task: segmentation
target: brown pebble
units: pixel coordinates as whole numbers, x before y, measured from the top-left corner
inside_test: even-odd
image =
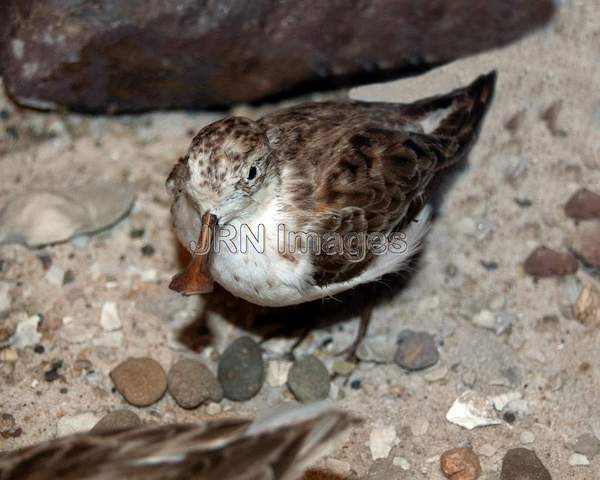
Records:
[[[465,448],[454,448],[443,453],[440,460],[441,469],[447,479],[456,480],[475,480],[480,477],[481,469],[479,459],[477,455],[471,449]]]
[[[563,276],[575,273],[579,267],[576,259],[572,254],[558,252],[544,246],[539,246],[528,256],[524,263],[524,269],[527,274],[538,278],[542,277]]]
[[[576,319],[581,323],[587,326],[594,327],[600,326],[600,292],[595,288],[591,286],[586,286],[581,292],[573,308]]]
[[[523,448],[516,448],[508,451],[503,459],[500,480],[514,480],[518,479],[529,480],[552,480],[551,475],[539,459],[534,451]]]
[[[584,189],[579,189],[569,200],[565,206],[565,211],[566,215],[576,220],[600,219],[600,194]]]
[[[223,395],[223,391],[215,376],[207,366],[198,361],[184,358],[176,362],[169,371],[168,376],[168,390],[178,404],[183,408],[192,409],[208,401],[221,402]]]
[[[152,359],[147,357],[140,358],[130,358],[120,364],[111,371],[110,375],[117,389],[130,404],[141,407],[150,405],[158,401],[164,394],[167,388],[167,380],[165,372],[159,363]]]
[[[92,429],[93,432],[100,432],[127,429],[139,426],[142,422],[137,414],[129,410],[124,409],[111,412],[106,415],[96,423],[96,424]]]

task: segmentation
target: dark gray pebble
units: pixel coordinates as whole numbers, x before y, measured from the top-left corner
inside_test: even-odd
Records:
[[[218,379],[222,387],[224,396],[230,400],[239,401],[247,400],[255,396],[260,390],[263,384],[265,375],[265,371],[261,348],[254,340],[249,337],[241,337],[233,342],[224,352],[220,359],[218,367]]]
[[[288,377],[288,385],[290,390],[294,395],[298,401],[306,403],[328,398],[330,389],[330,376],[326,367],[319,359],[312,355],[308,355],[295,362],[291,368]]]
[[[405,330],[399,335],[398,346],[394,359],[395,363],[401,367],[413,371],[421,370],[435,365],[439,359],[439,353],[433,336],[425,332],[414,332],[410,330]]]

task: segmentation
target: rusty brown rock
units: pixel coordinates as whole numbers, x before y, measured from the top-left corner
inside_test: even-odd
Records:
[[[561,253],[544,246],[539,246],[528,256],[524,263],[524,269],[526,273],[536,278],[558,276],[563,276],[575,273],[578,268],[578,264],[576,258],[572,255],[568,253]]]
[[[477,455],[471,449],[465,448],[456,448],[447,451],[442,454],[440,461],[441,470],[448,479],[455,480],[475,480],[480,477],[481,469],[479,459]]]
[[[6,37],[0,48],[0,59],[4,83],[10,95],[20,104],[37,108],[56,108],[61,105],[75,110],[95,112],[140,111],[155,108],[197,108],[255,101],[269,97],[350,85],[415,74],[456,59],[510,43],[548,22],[555,11],[553,0],[440,0],[432,3],[419,0],[332,0],[316,3],[312,0],[108,0],[100,2],[73,0],[51,0],[39,1],[3,0],[0,4],[0,38]]]
[[[591,191],[586,189],[580,189],[572,196],[564,207],[566,215],[576,220],[600,219],[600,194]]]

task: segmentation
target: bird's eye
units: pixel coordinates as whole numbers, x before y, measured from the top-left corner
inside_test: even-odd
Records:
[[[258,172],[256,167],[255,166],[251,166],[248,173],[247,178],[248,181],[250,181],[256,178]]]

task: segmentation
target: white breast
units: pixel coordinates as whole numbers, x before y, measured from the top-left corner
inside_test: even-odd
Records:
[[[253,303],[265,306],[281,306],[297,304],[306,301],[306,292],[312,288],[309,282],[312,277],[313,268],[308,255],[296,254],[293,260],[281,254],[282,249],[280,243],[281,234],[280,225],[285,225],[285,221],[275,202],[271,201],[253,216],[245,217],[243,222],[236,219],[223,227],[214,245],[216,250],[211,253],[211,272],[215,280],[233,294]]]

